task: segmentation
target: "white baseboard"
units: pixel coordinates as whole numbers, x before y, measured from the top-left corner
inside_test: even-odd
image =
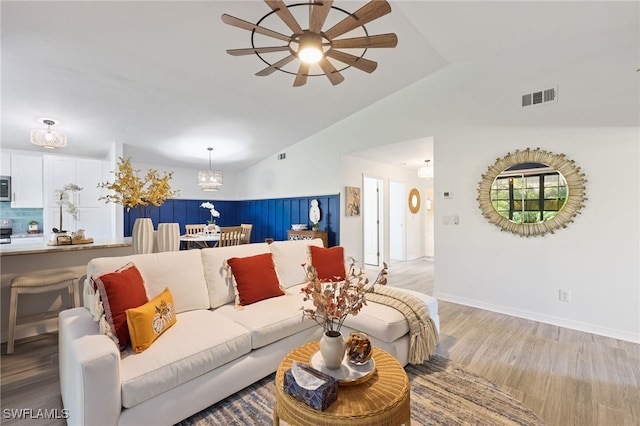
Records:
[[[436,299],[449,302],[477,308],[521,318],[589,333],[627,341],[634,343],[640,343],[640,335],[635,335],[629,332],[600,326],[596,324],[591,324],[578,321],[574,321],[550,315],[541,314],[536,312],[522,310],[504,306],[496,305],[471,299],[464,298],[435,291],[434,296]]]

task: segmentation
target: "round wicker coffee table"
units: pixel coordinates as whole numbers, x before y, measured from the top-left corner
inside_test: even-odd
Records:
[[[276,401],[274,412],[274,425],[279,425],[280,418],[292,425],[334,426],[339,425],[410,425],[410,388],[407,374],[394,357],[380,349],[374,348],[373,353],[376,369],[372,377],[364,383],[339,387],[337,400],[324,411],[317,411],[284,392],[284,372],[291,367],[292,362],[296,361],[308,364],[311,356],[319,350],[319,342],[311,342],[295,349],[286,356],[279,366],[275,377]]]

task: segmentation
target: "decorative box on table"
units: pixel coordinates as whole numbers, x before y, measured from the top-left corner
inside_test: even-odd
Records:
[[[291,368],[285,371],[284,376],[284,391],[300,401],[319,411],[323,411],[332,403],[337,400],[338,386],[338,381],[333,377],[314,369],[307,365],[299,363],[296,365],[302,370],[314,376],[324,382],[320,386],[315,389],[307,389],[297,382]]]

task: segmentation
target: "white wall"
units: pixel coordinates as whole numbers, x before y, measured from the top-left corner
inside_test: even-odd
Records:
[[[633,341],[640,342],[640,232],[638,219],[640,186],[640,82],[637,71],[638,35],[628,34],[627,42],[612,46],[586,45],[582,51],[568,51],[560,57],[549,57],[542,51],[500,56],[451,65],[288,149],[286,163],[269,158],[239,176],[238,192],[241,198],[343,192],[344,186],[360,186],[362,173],[385,176],[383,171],[367,171],[367,163],[341,155],[359,149],[433,136],[435,159],[435,292],[440,298]],[[483,172],[498,157],[525,147],[540,148],[572,157],[588,176],[588,201],[581,215],[567,228],[545,237],[525,239],[499,231],[482,217],[476,201],[476,188]],[[354,219],[341,217],[341,243],[349,253],[362,253],[362,227]],[[558,85],[558,102],[524,109],[519,106],[521,93]],[[558,302],[558,287],[572,290],[571,303]],[[459,214],[460,225],[443,225],[442,216]],[[441,192],[452,191],[453,199],[442,200]]]
[[[436,136],[435,154],[443,168],[436,178],[435,194],[451,190],[455,197],[446,200],[436,195],[439,205],[436,215],[436,297],[443,299],[577,329],[640,342],[639,303],[639,249],[640,233],[637,215],[639,202],[638,168],[638,129],[576,128],[548,128],[472,128]],[[587,175],[587,201],[582,213],[567,228],[550,235],[528,239],[502,232],[483,218],[475,200],[477,184],[480,176],[499,154],[531,146],[565,154],[579,165]],[[460,225],[444,225],[441,216],[459,214]],[[572,302],[559,302],[558,293],[560,288],[571,290]]]
[[[174,172],[170,183],[173,189],[180,191],[176,199],[229,200],[236,200],[236,173],[224,172],[222,188],[218,191],[213,191],[209,192],[201,190],[197,183],[197,175],[198,171],[191,168],[183,168],[170,166],[160,167],[149,164],[131,161],[134,168],[142,170],[144,172],[152,168],[157,170],[161,175],[165,172]]]
[[[363,215],[348,217],[344,215],[345,210],[344,187],[349,186],[363,188],[363,176],[380,179],[383,181],[383,200],[389,200],[389,182],[392,181],[405,183],[408,204],[408,191],[414,187],[420,190],[422,200],[425,199],[428,181],[418,178],[415,171],[389,165],[347,155],[341,155],[341,187],[339,191],[341,195],[341,226],[340,233],[341,245],[345,247],[346,253],[356,259],[364,266]],[[412,214],[406,207],[405,218],[406,235],[405,240],[405,254],[408,260],[427,255],[424,237],[427,231],[427,213],[423,205],[418,214]],[[389,255],[390,251],[388,220],[382,221],[388,225],[384,227],[382,239],[383,247],[383,261],[390,263]],[[389,206],[386,202],[383,211],[383,216],[389,218]]]

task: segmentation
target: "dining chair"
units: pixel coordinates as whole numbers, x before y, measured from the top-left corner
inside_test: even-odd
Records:
[[[218,244],[219,247],[239,245],[242,240],[242,234],[243,230],[242,226],[236,226],[232,227],[220,227],[220,238]]]
[[[242,237],[241,244],[249,244],[251,241],[250,237],[251,237],[252,226],[254,226],[251,224],[241,224],[242,230]]]
[[[185,224],[186,235],[196,235],[204,233],[205,224]],[[185,248],[189,249],[190,248],[204,248],[208,247],[206,242],[198,241],[189,242],[185,243]]]
[[[204,224],[200,224],[192,225],[187,224],[185,225],[186,235],[195,235],[199,233],[203,233],[205,225]]]

